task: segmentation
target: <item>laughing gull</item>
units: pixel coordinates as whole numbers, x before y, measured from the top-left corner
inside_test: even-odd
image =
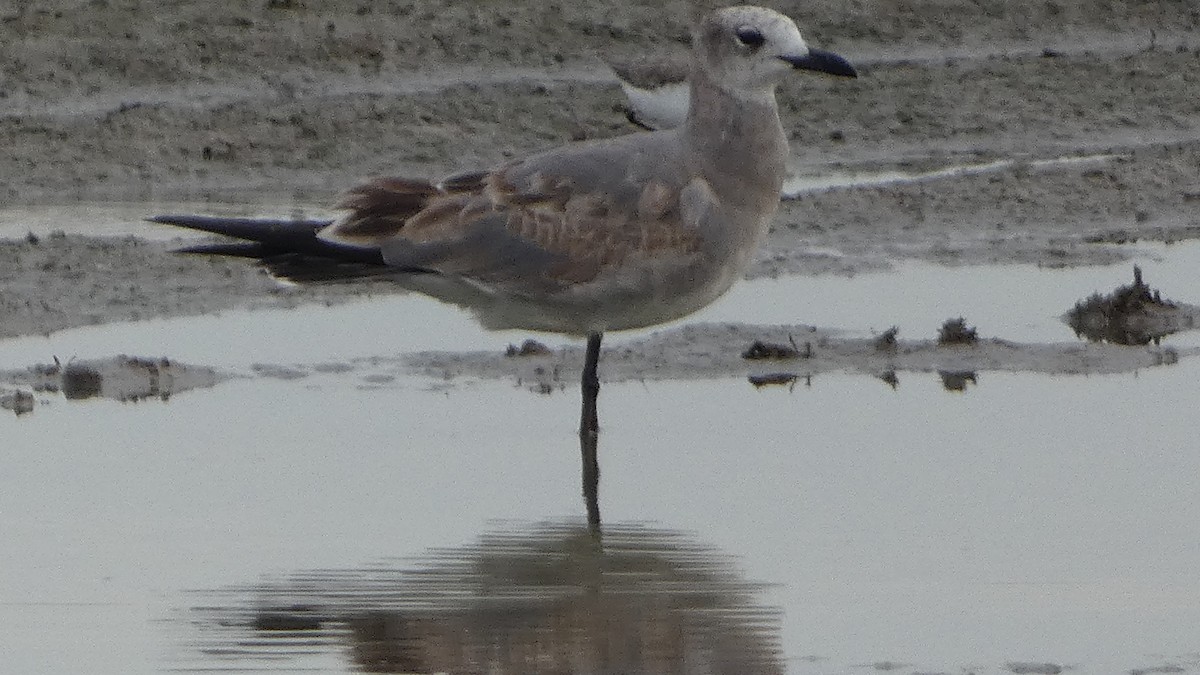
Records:
[[[347,213],[333,221],[289,221],[165,215],[150,220],[231,236],[243,242],[193,247],[187,251],[259,258],[275,275],[300,281],[319,281],[358,276],[388,276],[407,287],[471,310],[486,328],[547,331],[587,338],[580,435],[596,436],[597,363],[603,332],[648,327],[689,315],[717,299],[742,275],[778,207],[788,145],[777,111],[774,87],[797,68],[855,78],[855,69],[840,56],[808,47],[794,23],[784,15],[761,7],[739,6],[712,11],[694,28],[688,118],[677,128],[567,145],[507,162],[491,169],[455,174],[438,182],[380,177],[351,189],[337,206]]]

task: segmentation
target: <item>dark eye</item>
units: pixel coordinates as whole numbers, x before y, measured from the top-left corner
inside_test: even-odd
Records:
[[[735,36],[739,44],[752,49],[756,49],[762,46],[765,42],[765,38],[759,30],[750,26],[741,26],[735,30]]]

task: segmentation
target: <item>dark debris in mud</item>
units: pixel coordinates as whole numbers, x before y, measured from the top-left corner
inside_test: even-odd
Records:
[[[799,358],[811,358],[813,353],[812,342],[806,342],[803,351],[799,349],[795,341],[789,335],[789,344],[773,343],[756,340],[742,353],[742,358],[746,360],[783,360]]]
[[[891,353],[896,351],[898,347],[897,341],[899,329],[896,325],[883,332],[875,338],[874,344],[876,351]]]
[[[67,400],[81,400],[95,397],[100,395],[102,391],[103,377],[96,369],[86,365],[72,363],[61,369],[61,376],[59,380],[61,390]]]
[[[1160,291],[1151,288],[1144,282],[1140,267],[1134,266],[1134,279],[1131,284],[1120,286],[1107,295],[1096,293],[1084,300],[1079,301],[1066,315],[1066,320],[1077,336],[1096,342],[1107,342],[1123,345],[1147,345],[1175,332],[1195,327],[1194,317],[1179,311],[1182,307],[1177,303],[1162,297]]]
[[[527,339],[519,346],[510,344],[506,349],[505,356],[512,357],[545,356],[553,354],[549,347],[539,341],[532,339]]]
[[[974,345],[979,341],[975,327],[968,327],[963,317],[946,320],[940,328],[937,341],[940,346],[959,345]]]

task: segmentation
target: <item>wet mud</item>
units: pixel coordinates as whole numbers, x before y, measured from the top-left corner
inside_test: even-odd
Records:
[[[208,0],[177,3],[165,24],[142,5],[53,1],[4,9],[0,22],[0,166],[8,205],[62,204],[82,200],[234,202],[259,215],[263,204],[277,205],[279,216],[324,216],[336,192],[371,174],[429,176],[481,166],[568,141],[628,133],[624,95],[607,63],[629,56],[674,59],[685,50],[692,4],[564,3],[544,8],[516,0],[435,11],[416,1],[354,7],[323,0],[227,8]],[[837,50],[861,67],[855,82],[800,77],[780,90],[781,116],[791,138],[796,175],[820,178],[834,173],[869,177],[864,182],[799,191],[783,204],[772,233],[747,276],[854,274],[914,258],[953,265],[1001,262],[1061,266],[1107,263],[1130,257],[1129,243],[1200,238],[1200,115],[1193,92],[1200,88],[1200,14],[1185,0],[1150,4],[1006,1],[981,14],[958,3],[931,0],[916,4],[772,3],[796,18],[813,44]],[[85,227],[55,238],[26,239],[26,216],[0,214],[0,336],[37,334],[83,325],[247,307],[338,301],[386,290],[370,285],[311,288],[279,287],[242,263],[168,256],[168,247],[124,238],[91,239]],[[936,179],[871,181],[884,174],[940,176]],[[987,171],[955,171],[955,167],[991,164]]]

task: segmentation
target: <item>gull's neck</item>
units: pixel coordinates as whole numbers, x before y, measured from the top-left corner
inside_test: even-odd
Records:
[[[784,176],[788,146],[778,115],[773,87],[758,91],[729,91],[716,84],[701,67],[696,67],[692,72],[689,113],[683,128],[686,140],[702,159],[701,171],[714,190],[726,198],[738,202],[749,201],[775,207]]]

